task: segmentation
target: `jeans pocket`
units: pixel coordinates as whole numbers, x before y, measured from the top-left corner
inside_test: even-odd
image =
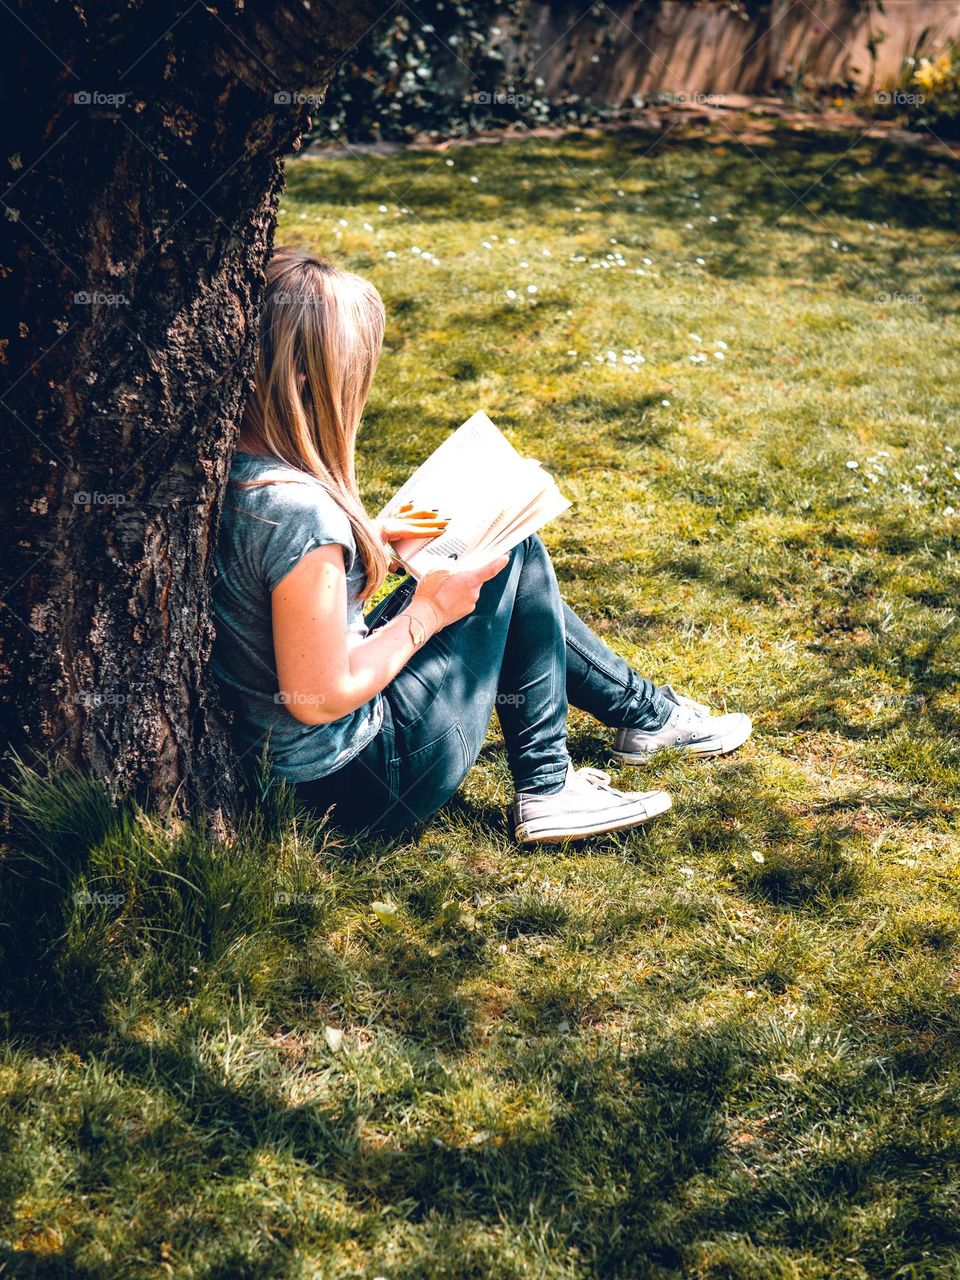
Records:
[[[402,751],[390,762],[392,775],[399,780],[391,815],[391,825],[400,828],[424,821],[432,817],[456,791],[473,763],[461,722],[457,720],[442,735],[410,751]]]

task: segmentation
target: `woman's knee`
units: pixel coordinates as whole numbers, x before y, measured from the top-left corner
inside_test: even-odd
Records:
[[[534,533],[529,535],[514,547],[511,553],[511,557],[518,557],[525,562],[535,560],[549,560],[549,552],[538,534]]]

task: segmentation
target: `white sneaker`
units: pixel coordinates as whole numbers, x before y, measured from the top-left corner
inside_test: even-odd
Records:
[[[671,807],[671,798],[665,791],[623,792],[609,786],[609,774],[593,768],[574,770],[571,766],[565,785],[559,792],[546,795],[518,792],[514,803],[515,835],[520,843],[549,843],[623,830],[642,825]]]
[[[744,712],[714,715],[708,707],[676,693],[670,685],[663,685],[659,691],[674,705],[666,724],[658,730],[650,731],[623,728],[617,731],[612,756],[627,764],[640,764],[652,753],[665,748],[677,748],[701,757],[721,755],[735,750],[748,739],[752,731],[752,720]]]

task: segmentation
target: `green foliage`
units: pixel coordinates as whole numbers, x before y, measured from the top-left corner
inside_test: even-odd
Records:
[[[404,5],[394,7],[340,64],[328,90],[317,136],[364,140],[372,138],[405,139],[420,133],[455,133],[523,117],[533,119],[546,110],[539,85],[528,85],[516,60],[511,66],[501,24],[516,21],[522,5],[513,0],[505,6],[501,3],[434,3],[415,11]]]
[[[923,98],[917,114],[918,124],[954,137],[960,134],[960,46],[952,45],[936,58],[922,58],[914,68],[910,84]]]
[[[960,131],[960,46],[953,44],[938,49],[929,47],[929,32],[924,30],[917,41],[913,54],[905,59],[899,76],[895,84],[873,95],[873,110],[878,115],[897,119],[904,125],[943,139],[955,139]]]
[[[703,699],[754,712],[756,736],[738,756],[706,764],[671,755],[614,775],[623,786],[667,786],[675,806],[655,827],[624,838],[531,853],[512,844],[504,817],[510,781],[496,734],[454,805],[404,842],[361,846],[294,814],[285,788],[270,788],[231,846],[132,808],[120,814],[74,773],[21,774],[11,846],[0,859],[4,1049],[0,1058],[0,1260],[12,1275],[120,1280],[262,1277],[522,1280],[848,1280],[955,1277],[960,1215],[960,700],[957,696],[960,468],[954,170],[871,142],[782,134],[773,150],[634,135],[291,164],[279,239],[297,239],[371,276],[387,302],[388,343],[360,440],[361,484],[375,508],[449,429],[482,405],[523,450],[550,465],[575,507],[546,533],[566,596],[638,667]],[[576,712],[570,740],[577,762],[605,765],[610,735]]]
[[[544,58],[550,52],[531,41],[527,10],[523,0],[485,0],[481,3],[437,0],[415,6],[394,5],[338,66],[328,90],[314,136],[317,141],[407,140],[420,135],[458,138],[473,131],[515,124],[531,127],[547,122],[584,123],[611,118],[640,100],[625,104],[568,90],[550,94],[540,73]],[[593,59],[606,64],[616,55],[623,20],[604,4],[585,11],[572,5],[560,13],[562,26],[576,31],[579,39],[589,30]],[[746,18],[769,8],[763,0],[710,0]]]

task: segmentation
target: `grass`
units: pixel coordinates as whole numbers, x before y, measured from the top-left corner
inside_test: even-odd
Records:
[[[482,405],[521,447],[550,466],[575,507],[546,532],[565,594],[615,646],[652,677],[755,715],[756,737],[737,757],[706,764],[669,756],[616,780],[669,787],[676,808],[647,833],[536,854],[516,849],[505,825],[508,777],[495,736],[455,804],[404,843],[356,847],[292,813],[284,794],[270,796],[229,848],[131,807],[114,814],[80,776],[21,779],[18,836],[1,866],[7,1043],[0,1061],[0,1274],[46,1277],[314,1277],[772,1280],[960,1276],[960,728],[958,594],[960,587],[956,171],[863,142],[782,134],[772,148],[623,134],[450,151],[292,161],[279,234],[332,254],[376,280],[391,314],[387,348],[362,439],[362,483],[375,508],[451,427]],[[577,761],[604,763],[609,737],[575,712],[571,745]]]

